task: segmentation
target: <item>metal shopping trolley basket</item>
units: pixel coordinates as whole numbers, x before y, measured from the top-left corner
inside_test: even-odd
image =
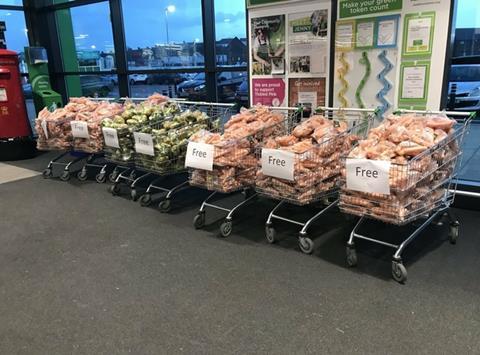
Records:
[[[171,200],[174,194],[189,186],[187,170],[185,166],[185,155],[187,150],[188,138],[201,130],[218,130],[221,124],[230,118],[234,104],[226,104],[199,102],[178,101],[180,112],[159,122],[152,123],[149,127],[145,127],[140,131],[134,132],[135,143],[136,147],[135,160],[136,168],[149,173],[154,174],[155,178],[149,185],[145,193],[140,197],[139,201],[142,206],[149,206],[153,200],[152,195],[156,192],[164,193],[163,197],[158,206],[161,212],[168,212],[171,208]],[[178,178],[184,181],[179,183]]]
[[[276,239],[276,231],[273,225],[273,220],[279,220],[297,225],[301,227],[298,238],[301,251],[309,255],[314,249],[314,243],[307,235],[308,230],[312,223],[338,204],[338,194],[341,169],[341,157],[349,151],[358,140],[365,137],[374,119],[374,110],[362,109],[343,109],[323,107],[317,109],[317,113],[301,123],[290,121],[285,135],[272,137],[257,148],[257,154],[261,166],[257,173],[255,188],[256,192],[269,198],[280,201],[271,212],[268,217],[265,228],[266,238],[269,243],[274,243]],[[324,206],[312,217],[305,222],[295,220],[291,217],[285,217],[278,214],[279,209],[286,204],[301,206],[311,205],[321,201]]]
[[[396,249],[392,261],[392,277],[401,284],[407,280],[407,272],[401,257],[403,251],[430,223],[446,215],[451,223],[449,236],[451,243],[455,243],[458,237],[459,223],[449,209],[453,202],[456,190],[456,177],[460,166],[462,141],[474,116],[468,113],[446,112],[432,112],[404,110],[396,112],[399,117],[391,117],[378,127],[372,130],[367,140],[360,143],[344,160],[346,168],[344,175],[345,179],[340,196],[340,211],[361,217],[351,233],[346,248],[348,266],[357,265],[357,257],[354,240],[361,239]],[[412,224],[414,231],[399,244],[390,243],[376,236],[362,234],[358,231],[368,218],[398,226]],[[362,169],[376,171],[378,180],[369,184],[364,184],[368,179],[361,173]],[[447,116],[458,118],[450,121]]]
[[[66,181],[70,179],[70,168],[75,164],[86,158],[86,154],[76,154],[72,153],[73,136],[70,122],[76,117],[75,106],[78,99],[72,99],[70,103],[65,107],[56,109],[51,111],[45,108],[41,111],[35,121],[35,125],[38,137],[37,140],[37,149],[44,151],[61,151],[61,153],[50,161],[43,173],[43,178],[49,178],[53,176],[53,171],[55,166],[59,166],[63,168],[60,179]]]
[[[134,133],[145,129],[149,129],[154,122],[159,122],[181,110],[175,102],[169,101],[164,104],[159,104],[151,103],[142,98],[131,99],[125,98],[123,100],[129,100],[124,104],[125,108],[121,116],[117,116],[113,119],[109,120],[104,120],[102,129],[105,143],[105,159],[116,166],[108,177],[112,184],[108,190],[114,195],[118,195],[121,190],[121,185],[124,184],[130,188],[130,193],[133,200],[137,199],[135,186],[153,175],[151,173],[136,168],[135,163],[135,148]],[[104,174],[107,172],[103,170],[99,174]]]
[[[293,119],[295,115],[299,113],[298,109],[278,108],[269,108],[262,106],[257,106],[242,112],[232,117],[225,125],[222,133],[215,131],[202,131],[191,137],[189,142],[186,160],[186,166],[191,167],[189,180],[191,185],[201,187],[213,192],[204,201],[194,219],[195,228],[202,228],[205,224],[205,211],[207,207],[223,211],[227,213],[225,220],[221,225],[220,232],[223,237],[228,237],[232,231],[232,221],[234,213],[257,196],[253,190],[258,163],[255,151],[257,145],[271,137],[283,134],[286,130],[288,125],[287,121]],[[245,195],[245,199],[232,207],[225,207],[212,201],[217,196],[242,191]]]
[[[98,106],[93,112],[88,112],[78,113],[75,118],[71,123],[73,139],[72,146],[73,151],[86,154],[86,161],[82,168],[77,174],[78,181],[87,181],[89,173],[93,168],[98,172],[95,176],[97,182],[102,183],[106,181],[106,172],[108,167],[108,163],[104,158],[104,141],[102,129],[102,122],[106,119],[111,119],[123,112],[123,105],[118,103],[112,102],[116,99],[106,98],[94,98],[90,101],[98,102]]]

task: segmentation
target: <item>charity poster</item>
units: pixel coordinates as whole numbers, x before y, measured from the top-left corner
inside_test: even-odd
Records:
[[[292,107],[302,106],[307,111],[312,112],[316,108],[320,106],[325,106],[326,86],[326,78],[291,78],[289,81],[289,106]]]
[[[337,50],[344,50],[342,51],[351,50],[354,48],[355,34],[355,21],[337,21],[336,25],[335,46]]]
[[[276,78],[252,78],[252,104],[255,105],[259,104],[268,106],[272,106],[276,107],[285,106],[285,83],[284,79]]]
[[[307,73],[316,74],[326,74],[327,66],[327,57],[328,45],[327,40],[328,30],[328,10],[325,9],[306,12],[289,14],[288,19],[289,57],[289,70],[290,74],[303,74]]]
[[[427,12],[419,14],[407,14],[405,17],[403,44],[403,56],[428,56],[432,54],[433,39],[435,19],[435,12]]]
[[[252,68],[252,75],[260,75],[285,74],[285,15],[278,15],[276,16],[260,17],[251,19],[251,46]]]
[[[405,62],[401,64],[400,73],[400,99],[399,97],[400,104],[404,103],[421,104],[426,104],[428,92],[429,75],[430,67],[430,61],[416,61],[414,62]]]
[[[377,18],[377,42],[376,46],[379,48],[397,47],[398,29],[400,15],[394,15],[392,16],[386,16]]]

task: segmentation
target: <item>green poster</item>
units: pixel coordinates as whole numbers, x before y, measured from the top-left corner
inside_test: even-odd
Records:
[[[423,61],[402,62],[400,71],[399,106],[406,107],[418,107],[425,106],[427,102],[430,70],[430,61],[423,60]]]
[[[433,43],[435,19],[435,12],[425,12],[421,13],[407,14],[405,17],[402,53],[403,56],[431,56]]]
[[[367,15],[380,13],[385,12],[400,10],[402,10],[403,0],[339,0],[339,10],[340,18],[345,18],[357,16]]]

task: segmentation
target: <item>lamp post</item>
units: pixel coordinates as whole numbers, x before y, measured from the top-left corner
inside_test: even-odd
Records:
[[[169,49],[168,51],[170,41],[169,40],[168,18],[168,13],[172,13],[175,12],[176,8],[174,5],[170,5],[165,8],[165,15],[166,31],[167,47],[166,45],[167,63],[169,63]]]

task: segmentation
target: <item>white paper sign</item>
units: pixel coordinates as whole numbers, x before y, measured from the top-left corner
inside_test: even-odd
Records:
[[[373,22],[362,22],[364,23],[359,23],[357,27],[357,46],[360,47],[369,47],[373,46],[374,42],[374,27],[375,23]]]
[[[393,20],[384,20],[379,22],[378,25],[378,34],[377,45],[382,46],[384,46],[395,45],[396,35],[396,20],[391,19]]]
[[[369,193],[376,193],[390,195],[389,175],[391,162],[389,161],[361,159],[346,159],[346,175],[347,189]]]
[[[262,173],[267,176],[275,177],[292,181],[294,180],[294,164],[295,154],[284,150],[272,149],[262,149],[262,157],[261,161],[262,165]]]
[[[135,151],[138,153],[147,155],[154,156],[154,150],[153,139],[151,135],[146,133],[142,133],[134,132],[135,147]]]
[[[46,138],[47,140],[49,136],[48,133],[48,129],[47,122],[46,120],[42,120],[41,122],[41,126],[44,132]]]
[[[102,129],[105,143],[106,146],[116,148],[120,148],[119,143],[117,131],[116,129],[107,127],[103,127]]]
[[[187,147],[187,151],[185,163],[185,167],[195,168],[210,171],[214,170],[213,169],[214,145],[202,143],[193,142],[189,142]]]
[[[72,135],[76,138],[84,138],[89,139],[88,125],[87,122],[81,121],[71,121]]]
[[[318,106],[317,103],[317,92],[313,91],[301,91],[299,92],[298,93],[298,103],[301,104],[309,104],[311,108],[315,108]]]
[[[403,84],[401,97],[405,99],[421,99],[425,97],[426,71],[426,66],[416,66],[414,67],[405,67],[403,73]]]

